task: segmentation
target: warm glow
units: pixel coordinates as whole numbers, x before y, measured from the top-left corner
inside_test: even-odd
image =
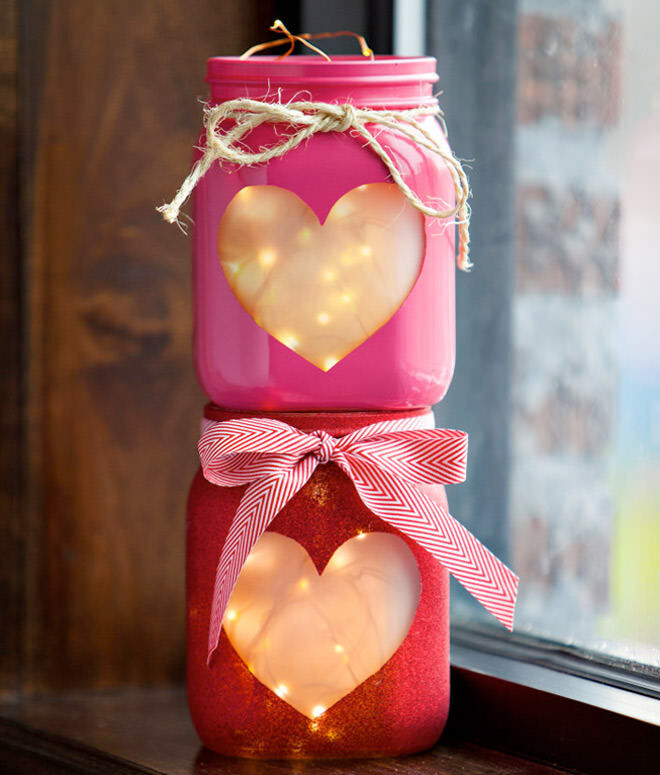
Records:
[[[235,610],[231,609],[230,609],[226,611],[225,617],[227,621],[233,621],[237,618],[237,614]]]
[[[250,186],[232,199],[223,214],[218,229],[218,253],[227,283],[239,302],[259,327],[319,369],[327,371],[383,326],[397,311],[412,289],[421,270],[424,253],[424,217],[407,202],[397,185],[390,183],[372,183],[347,192],[333,205],[322,225],[314,211],[293,192],[274,186]]]
[[[272,267],[275,263],[277,259],[277,252],[272,249],[269,248],[259,251],[258,258],[259,264],[264,268],[268,268]]]
[[[308,718],[315,719],[380,669],[399,647],[409,630],[416,612],[421,588],[419,572],[413,553],[401,538],[391,534],[372,532],[363,534],[360,541],[350,539],[337,548],[320,575],[306,550],[292,539],[267,530],[249,553],[255,560],[244,566],[231,597],[229,610],[241,612],[234,621],[225,616],[224,628],[232,646],[256,678],[284,701]]]
[[[275,337],[283,344],[291,349],[296,349],[300,343],[298,338],[293,334],[289,332],[282,332]]]
[[[325,359],[323,363],[323,370],[328,371],[332,368],[338,363],[338,359],[334,357],[330,356]]]

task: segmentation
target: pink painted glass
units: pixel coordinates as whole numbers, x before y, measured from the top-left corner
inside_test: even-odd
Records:
[[[452,377],[455,357],[454,260],[454,225],[421,215],[404,198],[380,159],[350,132],[315,134],[305,144],[266,165],[233,169],[215,164],[194,191],[195,364],[202,388],[217,405],[238,409],[271,410],[406,409],[434,404],[444,396]],[[285,59],[217,57],[207,62],[212,104],[240,97],[349,103],[364,108],[401,110],[436,104],[431,90],[437,78],[433,58],[337,57],[331,63],[315,56],[298,56]],[[454,202],[453,180],[441,159],[396,132],[370,124],[410,186],[426,203],[451,207]],[[286,128],[261,125],[245,141],[252,150],[274,143]],[[420,123],[445,143],[439,123],[426,116]]]

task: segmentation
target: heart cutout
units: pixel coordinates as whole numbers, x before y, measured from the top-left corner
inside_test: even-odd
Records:
[[[386,533],[361,534],[347,541],[337,549],[320,576],[306,550],[295,540],[273,532],[265,532],[250,552],[230,599],[222,624],[232,646],[256,678],[291,706],[309,718],[316,718],[379,670],[399,648],[412,625],[421,593],[421,581],[416,559],[407,544],[398,536]]]
[[[236,297],[255,322],[281,343],[322,370],[327,371],[384,325],[400,307],[411,291],[421,270],[424,253],[424,217],[409,204],[397,186],[389,183],[370,183],[351,190],[335,202],[323,224],[312,211],[294,192],[275,186],[251,186],[242,188],[227,206],[218,228],[218,254],[228,283]]]

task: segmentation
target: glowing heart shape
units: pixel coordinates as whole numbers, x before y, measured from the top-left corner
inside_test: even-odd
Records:
[[[423,216],[408,203],[395,184],[373,182],[351,190],[335,203],[323,224],[303,201],[291,191],[274,186],[252,186],[243,188],[230,202],[221,219],[218,232],[218,252],[226,278],[237,299],[256,322],[276,339],[322,370],[327,371],[381,327],[394,315],[411,291],[421,270],[424,252]]]
[[[385,533],[367,533],[352,538],[338,548],[320,576],[305,549],[294,540],[273,532],[265,532],[254,546],[243,568],[230,600],[223,623],[230,642],[255,677],[302,714],[315,719],[381,668],[395,652],[406,637],[414,618],[421,592],[419,569],[411,550],[400,537]]]

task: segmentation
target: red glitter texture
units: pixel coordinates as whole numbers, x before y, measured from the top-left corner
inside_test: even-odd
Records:
[[[205,746],[224,755],[257,758],[324,758],[394,756],[431,748],[442,732],[447,718],[449,699],[449,588],[447,571],[421,547],[369,511],[361,501],[352,483],[334,463],[319,466],[307,484],[301,489],[273,521],[268,529],[297,540],[306,549],[320,574],[337,548],[360,531],[396,533],[408,544],[418,563],[422,584],[421,598],[410,631],[397,651],[382,668],[314,721],[306,718],[258,681],[233,649],[223,631],[210,669],[206,664],[208,632],[214,576],[222,546],[245,487],[223,488],[208,483],[199,470],[193,482],[189,496],[187,530],[187,660],[189,708],[197,732]],[[247,413],[228,412],[209,404],[204,416],[219,421],[251,416],[272,417],[308,432],[320,428],[337,437],[374,422],[425,414],[426,409],[405,412]]]

